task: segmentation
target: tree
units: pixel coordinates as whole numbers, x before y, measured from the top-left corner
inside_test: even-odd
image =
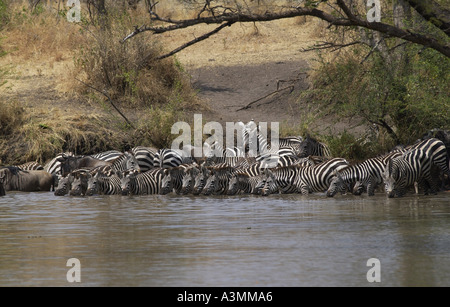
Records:
[[[141,33],[149,31],[155,34],[191,27],[200,24],[221,24],[217,28],[181,46],[168,54],[169,56],[215,34],[224,28],[239,22],[262,22],[301,16],[312,16],[327,21],[330,27],[357,27],[374,31],[386,38],[393,37],[434,49],[447,57],[450,57],[450,45],[448,41],[447,15],[433,11],[439,8],[446,9],[436,5],[433,0],[420,1],[433,7],[432,13],[428,15],[429,10],[420,9],[429,7],[425,4],[412,6],[441,33],[447,34],[444,39],[440,33],[422,33],[417,29],[408,26],[398,25],[388,20],[377,22],[367,20],[367,13],[366,0],[356,1],[351,0],[319,1],[304,0],[300,5],[275,6],[261,12],[258,5],[251,6],[245,0],[241,5],[235,0],[232,5],[227,1],[204,0],[206,1],[192,1],[198,4],[198,10],[195,18],[179,20],[161,17],[155,12],[158,2],[147,1],[150,15],[151,25],[136,26],[133,32],[126,36],[123,42]],[[409,6],[419,1],[410,0],[402,4]],[[155,22],[161,22],[163,26],[154,26]]]

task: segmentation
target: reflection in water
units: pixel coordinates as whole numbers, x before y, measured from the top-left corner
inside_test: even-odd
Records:
[[[371,197],[340,196],[331,199],[318,194],[307,197],[297,195],[272,195],[266,198],[250,196],[222,197],[196,197],[169,195],[159,195],[135,197],[107,196],[86,198],[56,197],[51,193],[11,193],[0,199],[0,286],[68,286],[66,261],[70,258],[79,258],[81,265],[81,285],[86,286],[374,286],[450,286],[450,221],[449,192],[433,196],[410,196],[399,199],[389,199],[382,195]],[[381,263],[381,284],[369,284],[365,275],[369,269],[366,265],[368,258],[378,258]]]

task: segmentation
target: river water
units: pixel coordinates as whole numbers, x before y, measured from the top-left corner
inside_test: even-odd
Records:
[[[50,193],[11,193],[0,199],[0,286],[231,286],[450,286],[450,193],[446,192],[433,196],[421,196],[409,195],[400,199],[388,199],[383,193],[373,197],[345,195],[327,198],[323,195],[290,195],[214,197],[165,195],[140,196],[57,197]],[[78,269],[72,276],[80,276],[80,282],[68,283],[67,272],[74,268]],[[374,268],[381,282],[368,283],[368,271]],[[80,265],[66,266],[69,258],[77,258]],[[366,263],[371,258],[378,258],[379,264],[372,267]]]

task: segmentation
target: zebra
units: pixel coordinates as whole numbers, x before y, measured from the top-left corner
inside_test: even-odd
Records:
[[[266,176],[266,182],[262,190],[262,195],[266,196],[275,192],[278,191],[282,193],[291,193],[298,192],[304,195],[314,192],[322,192],[327,190],[335,171],[338,171],[348,166],[348,161],[343,158],[333,158],[329,160],[312,166],[292,166],[273,169],[275,170],[265,170]]]
[[[182,164],[183,162],[183,157],[178,151],[170,149],[162,148],[164,149],[159,149],[156,153],[154,157],[153,164],[154,167],[161,168],[166,168],[175,167]]]
[[[133,195],[156,194],[161,194],[163,195],[171,192],[172,188],[171,182],[170,171],[167,169],[160,168],[156,168],[143,173],[139,173],[135,170],[130,170],[123,172],[119,173],[120,175],[122,195]]]
[[[247,194],[261,194],[261,190],[265,182],[263,174],[260,174],[255,176],[251,176],[245,172],[237,172],[233,174],[230,179],[228,186],[227,195],[235,195],[241,192]]]
[[[261,196],[267,196],[276,192],[284,194],[293,193],[298,192],[294,185],[297,174],[297,166],[287,166],[285,167],[278,167],[272,170],[268,169],[264,169],[264,182],[261,188]]]
[[[176,194],[187,194],[188,191],[190,191],[190,185],[188,190],[187,186],[191,183],[188,179],[192,179],[191,174],[192,173],[188,173],[188,170],[192,168],[196,168],[196,164],[182,164],[178,166],[170,169],[170,173],[172,181],[173,190],[174,190]],[[183,189],[183,184],[185,181],[185,186]]]
[[[105,162],[112,163],[107,165],[100,165],[91,169],[82,169],[70,172],[74,177],[71,186],[70,195],[73,196],[82,196],[87,194],[91,195],[96,192],[94,186],[99,180],[97,174],[102,174],[110,176],[119,172],[127,170],[135,170],[140,173],[140,168],[137,161],[135,157],[132,153],[128,152],[124,152],[114,159]],[[100,181],[105,182],[105,180],[100,179]],[[117,184],[117,179],[116,182],[112,182]],[[115,192],[116,190],[112,191]]]
[[[154,159],[157,151],[149,147],[140,146],[136,146],[131,149],[131,152],[135,157],[142,172],[148,171],[149,170],[153,168]]]
[[[261,154],[256,157],[256,161],[261,162],[263,163],[264,167],[264,168],[271,167],[271,168],[276,167],[280,164],[280,158],[288,156],[293,157],[297,157],[293,149],[289,148],[280,148],[279,150],[275,151],[271,151]]]
[[[118,158],[119,157],[123,154],[121,151],[113,150],[108,150],[110,151],[101,152],[96,154],[90,155],[92,157],[96,159],[104,161],[111,162]]]
[[[299,144],[299,147],[297,155],[302,158],[304,157],[311,156],[320,156],[331,157],[331,152],[328,146],[324,143],[320,142],[315,139],[308,136]]]
[[[106,195],[116,195],[122,193],[121,184],[120,178],[115,174],[108,176],[101,172],[97,172],[95,175],[91,175],[88,179],[88,183],[87,187],[86,196],[91,196],[95,194]]]
[[[73,176],[69,175],[68,176],[60,178],[56,187],[55,188],[54,195],[57,196],[63,196],[69,193],[69,192],[72,188],[71,187],[73,180]]]
[[[72,157],[75,155],[71,152],[65,152],[57,154],[53,159],[44,164],[44,170],[51,174],[55,176],[60,176],[62,175],[61,170],[61,163],[60,159],[64,157]]]
[[[192,192],[195,195],[199,195],[202,191],[205,186],[207,180],[210,174],[210,170],[206,167],[207,166],[201,165],[199,170],[196,174],[194,178],[194,184]]]
[[[182,187],[179,193],[184,195],[193,192],[194,184],[196,176],[199,174],[200,170],[201,169],[197,166],[199,165],[193,165],[185,170],[184,174],[182,177]]]
[[[24,171],[31,170],[44,170],[44,167],[39,163],[35,161],[31,161],[33,162],[28,162],[18,165],[14,166]]]
[[[295,153],[297,155],[301,154],[300,153],[300,146],[303,141],[303,138],[300,136],[291,136],[289,137],[279,138],[279,148],[288,148],[292,149]]]
[[[71,188],[69,192],[70,197],[71,196],[84,196],[86,193],[88,185],[88,182],[89,170],[85,169],[80,169],[70,173],[68,176],[70,176],[73,178],[71,184]]]
[[[233,166],[239,163],[245,156],[245,151],[236,146],[223,148],[219,142],[215,141],[210,145],[206,142],[207,149],[205,162],[206,162],[205,166],[210,166],[218,164],[226,163]]]
[[[234,168],[230,167],[225,164],[213,167],[211,167],[209,176],[206,181],[205,185],[202,191],[202,195],[208,195],[212,194],[216,195],[221,194],[226,194],[228,187],[228,183],[233,172]]]
[[[439,174],[434,174],[440,172],[445,175],[450,176],[449,156],[447,154],[447,150],[445,144],[440,140],[436,138],[431,138],[420,141],[420,140],[414,144],[398,149],[398,151],[405,154],[409,151],[417,149],[423,150],[428,159],[426,159],[423,166],[423,176],[428,178],[432,178],[434,179],[427,183],[430,185],[431,192],[434,193],[438,192],[444,185],[444,179],[441,183],[441,187],[439,187]],[[416,186],[416,194],[419,192]]]
[[[111,159],[112,165],[111,163],[110,167],[114,172],[126,171],[124,170],[134,169],[140,172],[141,170],[138,160],[132,152],[125,152],[112,161]]]
[[[369,196],[373,196],[376,187],[384,181],[382,175],[389,160],[402,155],[400,152],[392,152],[382,156],[367,159],[360,163],[346,167],[339,172],[336,171],[327,191],[327,197],[333,197],[338,192],[344,192],[347,190],[352,191],[354,195],[361,195],[364,189],[366,189]]]
[[[447,154],[447,149],[444,143],[440,140],[436,138],[431,138],[416,143],[406,148],[410,150],[417,149],[422,149],[429,158],[424,166],[424,171],[427,172],[431,172],[431,168],[432,164],[438,167],[443,174],[450,176],[450,171],[449,162],[450,158]],[[435,184],[431,189],[438,189]],[[424,175],[428,177],[428,173]]]
[[[348,167],[349,164],[347,160],[343,158],[333,158],[329,160],[318,164],[313,166],[309,166],[297,168],[299,172],[295,182],[295,185],[300,192],[304,195],[314,192],[322,192],[327,190],[333,177],[334,173]]]
[[[403,196],[406,192],[406,188],[412,185],[416,182],[421,182],[425,188],[427,194],[427,183],[429,183],[431,179],[428,174],[424,171],[424,167],[426,167],[427,161],[429,158],[424,150],[417,148],[412,150],[411,150],[399,157],[390,160],[386,166],[385,171],[383,174],[383,178],[385,183],[385,190],[389,199],[396,195],[399,197]]]

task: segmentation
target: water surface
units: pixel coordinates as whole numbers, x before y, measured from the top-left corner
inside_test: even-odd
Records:
[[[165,195],[135,196],[57,197],[50,193],[11,193],[0,199],[0,286],[253,286],[450,286],[450,192],[442,193],[435,196],[420,196],[410,195],[400,199],[388,199],[383,193],[373,197],[339,196],[330,199],[322,195],[290,195],[214,197]],[[65,264],[70,257],[79,259],[81,267],[81,283],[69,283],[65,275],[69,269]],[[378,258],[381,264],[381,283],[369,283],[366,279],[368,258]]]

